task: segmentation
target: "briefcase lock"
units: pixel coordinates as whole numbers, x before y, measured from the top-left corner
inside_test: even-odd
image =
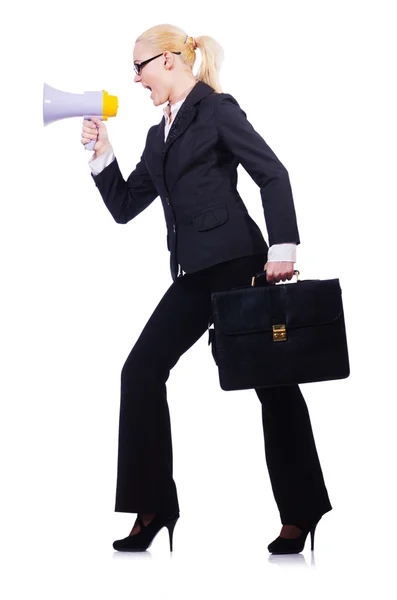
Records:
[[[279,325],[274,325],[272,326],[273,332],[273,341],[277,342],[280,341],[285,341],[287,340],[285,324],[277,324]]]

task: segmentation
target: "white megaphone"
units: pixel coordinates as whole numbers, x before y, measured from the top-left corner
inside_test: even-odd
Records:
[[[52,87],[44,83],[43,96],[43,122],[44,126],[61,119],[78,116],[91,121],[91,115],[104,121],[111,117],[116,116],[118,107],[118,97],[110,95],[105,90],[99,91],[89,91],[82,94],[77,94],[65,92]],[[97,140],[92,140],[83,146],[88,150],[93,150]]]

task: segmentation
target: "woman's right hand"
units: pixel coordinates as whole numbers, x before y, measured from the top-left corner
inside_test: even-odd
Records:
[[[95,152],[95,159],[112,147],[108,137],[108,135],[106,127],[102,120],[96,117],[90,117],[91,120],[83,119],[82,133],[81,138],[81,143],[85,145],[92,140],[97,140],[93,149]]]

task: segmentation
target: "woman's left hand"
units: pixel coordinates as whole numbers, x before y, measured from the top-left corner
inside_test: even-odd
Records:
[[[287,280],[291,280],[294,274],[294,262],[286,261],[282,261],[280,262],[267,262],[264,267],[264,270],[266,270],[266,280],[269,282],[277,282]]]

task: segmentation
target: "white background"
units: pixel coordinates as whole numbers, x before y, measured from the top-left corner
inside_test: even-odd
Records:
[[[61,4],[43,1],[8,4],[1,23],[1,353],[1,518],[2,586],[7,587],[6,599],[39,594],[41,598],[215,598],[232,595],[256,600],[274,592],[279,597],[351,597],[353,591],[374,593],[391,585],[396,535],[395,505],[396,300],[395,245],[396,162],[395,25],[393,2],[281,1],[137,3],[80,0]],[[133,40],[150,26],[169,22],[182,27],[189,36],[211,35],[225,48],[225,60],[221,73],[222,90],[232,94],[289,172],[301,238],[296,263],[302,278],[341,279],[352,375],[346,380],[302,385],[333,510],[325,515],[317,528],[315,551],[311,556],[309,539],[302,555],[270,557],[266,545],[278,535],[281,525],[266,469],[260,404],[254,391],[223,392],[205,335],[178,361],[167,383],[174,449],[174,472],[181,512],[174,534],[174,553],[170,556],[167,529],[163,529],[145,554],[119,553],[112,549],[112,541],[127,536],[137,515],[114,512],[116,478],[120,371],[139,334],[171,282],[163,210],[159,199],[124,227],[114,222],[91,178],[88,163],[91,154],[80,143],[82,117],[61,120],[44,128],[42,117],[43,83],[70,93],[105,90],[119,98],[118,116],[105,123],[125,179],[139,161],[149,127],[161,121],[162,107],[155,107],[143,87],[133,83]],[[250,213],[267,239],[259,188],[240,166],[238,188]]]

